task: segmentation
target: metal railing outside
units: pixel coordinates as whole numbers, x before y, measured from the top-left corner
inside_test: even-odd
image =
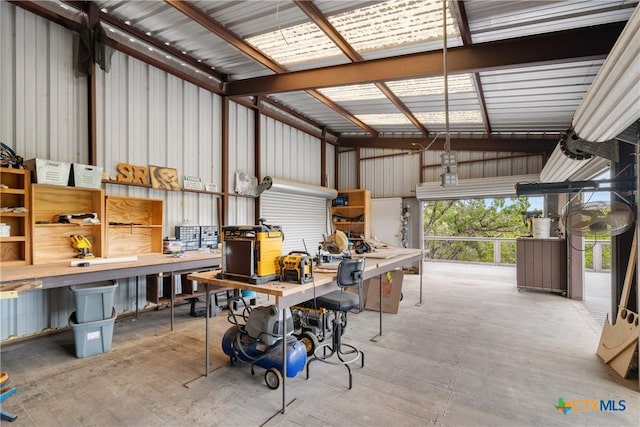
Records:
[[[516,261],[516,238],[467,237],[439,236],[425,236],[424,247],[426,259],[436,261],[440,260],[450,262],[454,261],[476,263],[499,265],[515,265]],[[449,244],[444,246],[450,248],[449,253],[432,253],[430,249],[434,246],[429,242],[448,242]],[[484,254],[484,258],[491,258],[492,262],[484,261],[480,258],[473,255]],[[453,258],[446,255],[451,255],[451,252],[456,252],[457,256]],[[492,252],[492,256],[486,256]],[[439,257],[442,255],[446,257]]]
[[[611,269],[611,245],[610,241],[601,241],[585,240],[584,249],[585,247],[585,270],[593,272],[609,272]]]
[[[516,238],[467,237],[439,236],[425,236],[424,241],[425,259],[433,261],[461,262],[512,266],[516,264]],[[601,241],[585,240],[584,246],[585,254],[585,270],[593,272],[610,271],[610,252],[611,246],[609,241]],[[433,246],[432,242],[448,242],[449,249],[455,245],[455,249],[442,251],[442,247],[439,253],[430,253]],[[491,258],[492,262],[483,261],[478,255],[484,255],[483,259]],[[448,257],[453,251],[457,256],[453,258]],[[486,256],[492,252],[492,257]]]

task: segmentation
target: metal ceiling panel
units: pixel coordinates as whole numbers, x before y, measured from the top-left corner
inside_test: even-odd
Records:
[[[602,60],[524,68],[480,73],[488,114],[494,131],[499,132],[522,131],[565,131],[570,125],[572,116],[602,64]]]
[[[165,2],[143,1],[97,1],[98,6],[123,21],[129,21],[131,25],[149,34],[153,37],[166,42],[179,49],[213,67],[216,71],[245,78],[272,74],[272,72],[177,10]],[[205,11],[213,4],[217,6],[212,12],[211,18],[223,24],[236,14],[235,9],[242,8],[247,16],[253,16],[256,12],[251,11],[272,4],[272,2],[201,2],[201,6],[210,6]],[[237,34],[232,27],[228,29]]]
[[[305,115],[313,118],[320,123],[326,124],[328,128],[336,132],[358,132],[363,130],[360,127],[312,97],[305,92],[290,92],[271,95],[269,97],[276,100],[281,103],[288,106]]]
[[[465,1],[465,7],[474,44],[491,41],[590,26],[607,23],[624,21],[628,20],[637,1],[627,0],[547,1],[531,0],[517,0],[513,1]]]

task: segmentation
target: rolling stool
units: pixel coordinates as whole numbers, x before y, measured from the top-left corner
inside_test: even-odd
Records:
[[[0,372],[0,404],[2,403],[11,396],[16,393],[17,389],[15,387],[9,388],[4,388],[5,384],[9,382],[9,375],[5,372]],[[4,411],[4,409],[0,409],[0,420],[12,422],[16,420],[17,416],[14,414]]]
[[[309,376],[309,368],[312,361],[319,361],[336,365],[343,365],[347,368],[349,375],[349,389],[352,389],[352,374],[350,364],[360,361],[361,367],[364,367],[364,353],[352,345],[342,343],[343,325],[346,326],[347,311],[357,308],[362,312],[362,293],[365,258],[356,259],[344,258],[338,266],[336,282],[340,289],[316,298],[316,308],[323,308],[334,312],[332,341],[321,344],[314,351],[313,356],[306,365],[307,380]],[[345,290],[353,286],[358,286],[358,294]]]

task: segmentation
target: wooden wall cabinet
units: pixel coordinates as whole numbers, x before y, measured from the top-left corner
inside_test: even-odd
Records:
[[[40,184],[32,184],[31,189],[32,227],[32,256],[33,264],[43,264],[71,260],[76,258],[77,250],[72,247],[70,236],[75,235],[81,235],[87,237],[92,244],[92,253],[97,257],[103,256],[103,223],[105,219],[103,201],[104,195],[103,190]],[[83,213],[96,213],[100,223],[96,224],[66,224],[56,222],[55,215],[68,214],[80,214]]]
[[[10,236],[0,237],[0,263],[5,266],[31,264],[31,235],[30,182],[30,171],[23,169],[0,168],[0,222],[10,227]]]
[[[531,289],[559,293],[566,295],[567,291],[567,255],[566,240],[554,238],[543,239],[525,238],[518,238],[517,243],[517,289]]]
[[[158,199],[151,199],[114,196],[105,196],[106,225],[106,257],[112,257],[142,254],[163,253],[163,201]]]
[[[346,190],[338,191],[338,198],[343,198],[348,203],[343,206],[332,206],[331,212],[332,214],[332,221],[335,229],[342,231],[352,240],[370,239],[371,215],[371,196],[369,190],[361,189],[355,189],[353,190]]]

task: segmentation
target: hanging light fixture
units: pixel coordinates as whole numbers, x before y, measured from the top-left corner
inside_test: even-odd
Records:
[[[444,172],[441,176],[441,187],[454,187],[458,185],[457,164],[457,158],[455,153],[451,152],[450,143],[449,115],[448,84],[447,40],[447,23],[446,19],[447,13],[447,0],[443,0],[443,68],[445,115],[445,139],[444,148],[445,152],[441,154],[441,162]]]

